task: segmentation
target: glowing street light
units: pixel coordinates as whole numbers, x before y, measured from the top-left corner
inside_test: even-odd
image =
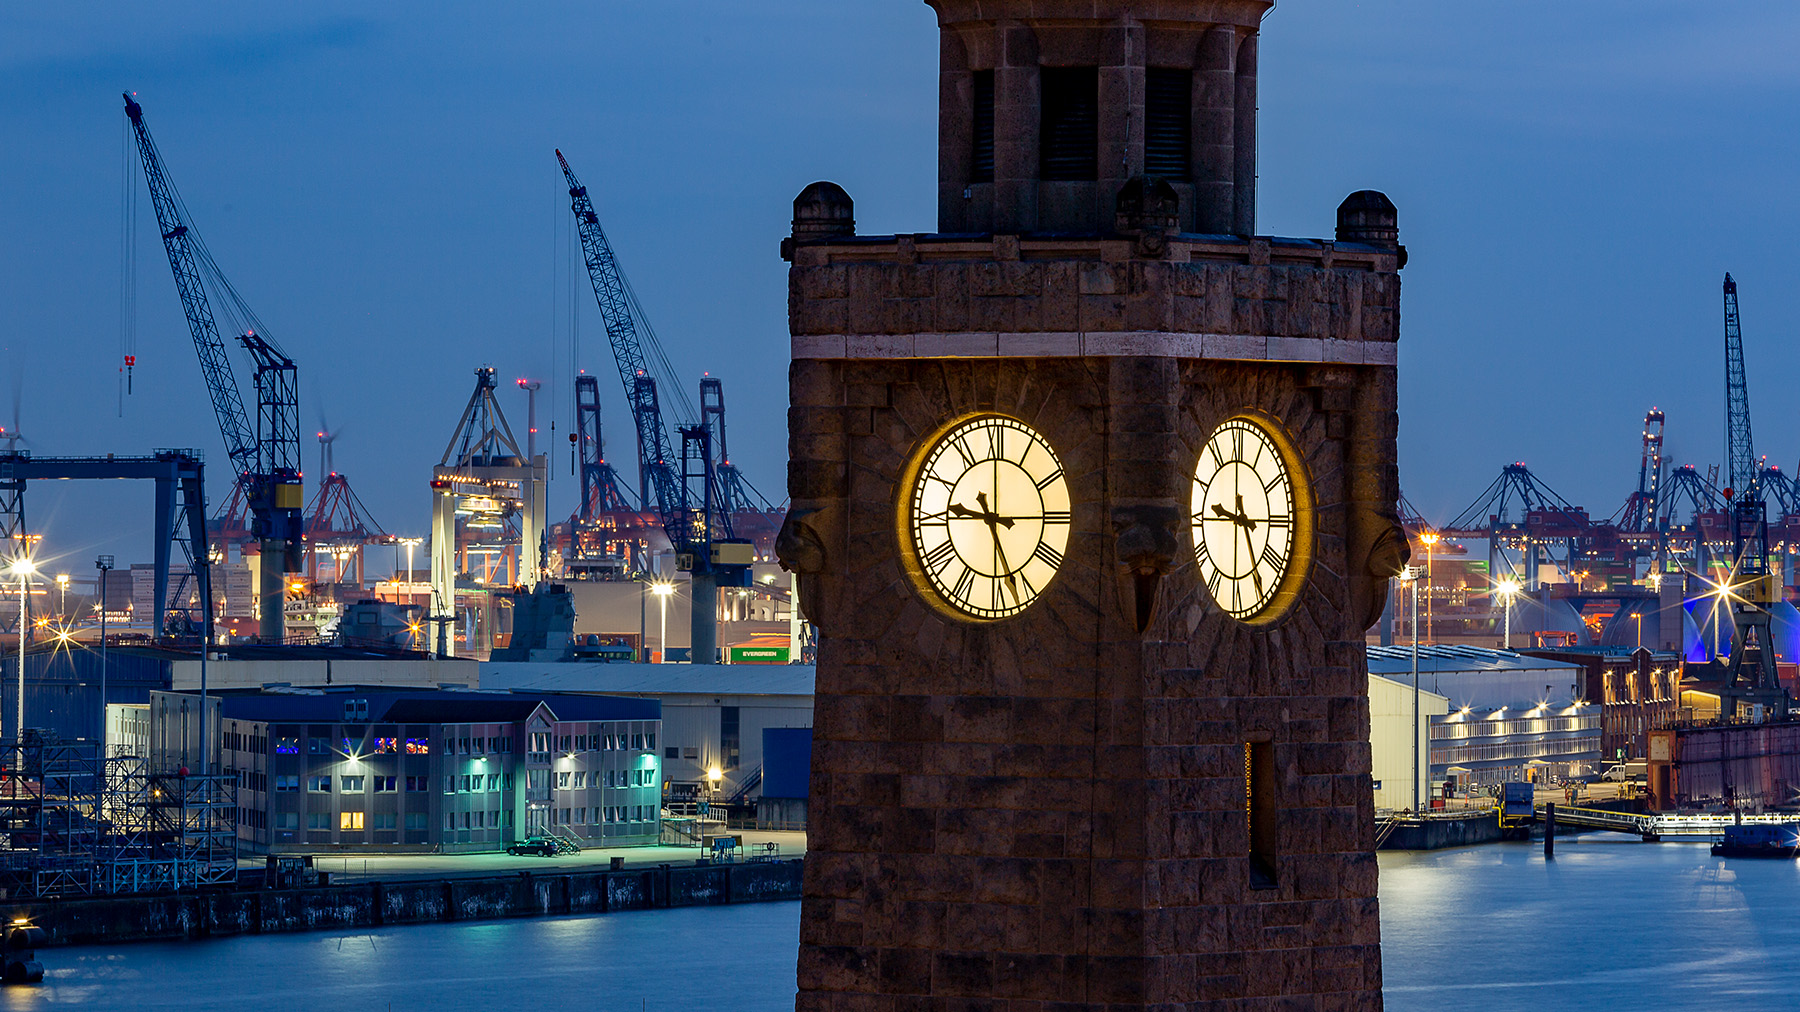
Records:
[[[1497,582],[1495,589],[1503,598],[1505,611],[1504,628],[1504,648],[1510,650],[1510,612],[1514,598],[1521,589],[1519,581],[1508,575]]]
[[[660,580],[651,583],[649,589],[659,600],[660,624],[659,639],[660,663],[668,663],[668,651],[666,641],[666,614],[668,599],[674,592],[675,587],[672,581]]]
[[[66,594],[70,581],[70,575],[66,573],[60,573],[56,575],[55,580],[59,588],[60,596],[59,611],[61,615],[66,616],[67,612]]]
[[[1427,598],[1426,603],[1426,623],[1428,640],[1433,639],[1432,598],[1432,592],[1433,580],[1431,575],[1432,553],[1432,547],[1442,540],[1442,536],[1436,532],[1427,530],[1422,532],[1419,537],[1425,548],[1426,563],[1425,576]],[[1417,593],[1416,582],[1414,593]]]

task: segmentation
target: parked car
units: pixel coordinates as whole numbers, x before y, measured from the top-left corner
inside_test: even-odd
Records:
[[[546,857],[554,856],[557,851],[555,843],[550,839],[539,836],[534,836],[508,846],[507,853],[514,856],[535,855]]]

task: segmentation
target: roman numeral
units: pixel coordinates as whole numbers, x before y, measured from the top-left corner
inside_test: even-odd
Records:
[[[1261,563],[1267,564],[1277,573],[1281,572],[1285,564],[1285,556],[1277,551],[1272,543],[1266,544],[1261,555]]]
[[[1232,445],[1233,459],[1241,461],[1244,459],[1244,431],[1240,428],[1234,428],[1231,433],[1232,439]]]
[[[965,466],[972,466],[977,462],[975,457],[965,444],[966,436],[959,436],[950,443],[952,447],[964,462]]]
[[[988,430],[990,449],[990,458],[995,459],[1004,459],[1004,437],[1005,427],[1000,425],[993,425]]]
[[[1263,485],[1265,492],[1272,495],[1276,488],[1285,485],[1285,475],[1278,473]]]
[[[953,596],[961,600],[968,601],[973,587],[975,575],[973,570],[965,567],[961,575],[954,585]]]
[[[937,527],[946,526],[949,518],[947,510],[934,513],[924,514],[918,518],[917,525],[923,527]]]
[[[1209,442],[1208,447],[1212,454],[1215,462],[1215,466],[1222,467],[1225,462],[1225,458],[1219,446],[1219,441],[1215,438],[1213,441]]]
[[[1284,514],[1279,515],[1272,515],[1264,520],[1263,523],[1272,527],[1286,527],[1291,525],[1291,516]]]
[[[1041,491],[1046,489],[1055,482],[1062,478],[1063,472],[1058,469],[1035,483],[1037,488]]]
[[[1045,542],[1039,542],[1031,557],[1050,565],[1053,569],[1061,567],[1064,560],[1064,556]]]
[[[922,561],[928,568],[934,571],[941,570],[944,565],[957,557],[957,553],[953,542],[947,539],[924,554]]]
[[[1066,525],[1071,523],[1071,515],[1069,511],[1046,511],[1041,518],[1043,523],[1047,525],[1052,524],[1061,524]]]

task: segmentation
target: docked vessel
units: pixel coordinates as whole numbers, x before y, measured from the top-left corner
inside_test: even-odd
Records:
[[[1788,823],[1726,826],[1722,841],[1712,844],[1711,852],[1716,856],[1793,858],[1800,854],[1800,822]]]

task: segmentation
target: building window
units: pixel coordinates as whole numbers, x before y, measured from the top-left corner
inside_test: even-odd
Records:
[[[587,751],[587,735],[577,735],[575,738],[575,751]]]
[[[308,776],[308,790],[311,792],[330,793],[332,788],[332,778],[328,775]]]
[[[669,746],[665,748],[664,755],[664,759],[676,759],[680,758],[680,748],[675,746]]]
[[[487,790],[491,792],[499,790],[500,778],[500,774],[489,774],[487,777]]]
[[[396,785],[396,777],[392,776],[374,776],[374,786],[375,792],[391,792],[395,791]]]
[[[502,775],[502,781],[503,789],[509,791],[513,789],[513,776],[510,772]]]
[[[485,828],[485,811],[478,810],[472,813],[473,819],[473,828]]]
[[[569,788],[571,775],[569,771],[562,771],[557,773],[557,783],[556,785],[558,789],[565,789]]]
[[[585,785],[585,772],[578,771],[573,773],[573,783],[572,785],[574,789],[583,789]]]
[[[1175,181],[1185,181],[1191,177],[1191,148],[1192,70],[1154,67],[1146,69],[1145,122],[1145,173]]]
[[[1040,179],[1048,181],[1091,181],[1097,179],[1098,72],[1096,67],[1044,68],[1040,69],[1041,98],[1040,113]]]
[[[1252,888],[1267,888],[1276,885],[1275,847],[1277,836],[1277,804],[1272,742],[1253,742],[1244,744],[1245,811],[1248,831],[1248,854]]]
[[[471,790],[470,783],[470,776],[466,774],[460,776],[460,790],[463,792],[468,792]]]
[[[972,73],[972,125],[970,183],[985,183],[994,181],[994,147],[995,77],[993,70],[980,70]]]
[[[421,831],[426,829],[426,814],[415,812],[413,813],[407,813],[405,819],[406,829],[410,831],[417,830]]]
[[[397,825],[397,813],[377,813],[372,816],[372,828],[376,830],[394,830]]]
[[[294,812],[278,812],[276,816],[275,828],[285,830],[294,830],[298,829],[298,813]]]
[[[318,755],[328,754],[329,750],[328,739],[321,737],[308,737],[308,754]]]
[[[409,776],[405,778],[405,790],[408,792],[423,792],[429,790],[428,778],[423,776]]]
[[[309,830],[330,830],[330,817],[329,813],[313,812],[307,815]]]
[[[448,794],[452,794],[456,792],[456,783],[455,776],[451,775],[444,777],[443,793]]]
[[[482,737],[475,737],[472,740],[474,754],[479,755],[483,754],[485,741]]]
[[[461,828],[466,830],[472,828],[472,817],[470,812],[463,812],[461,815]]]
[[[735,769],[739,766],[741,741],[740,736],[740,709],[735,706],[727,706],[720,709],[720,737],[723,766],[724,771]]]
[[[339,829],[344,830],[360,830],[364,828],[364,813],[351,811],[340,812]]]
[[[365,788],[365,776],[359,775],[347,775],[341,777],[341,790],[345,793],[362,793]]]
[[[447,812],[444,815],[444,830],[455,830],[455,813]]]
[[[574,824],[579,825],[585,825],[587,810],[585,807],[578,807],[574,809]]]
[[[276,738],[275,753],[283,755],[299,754],[298,736],[282,736]]]
[[[430,739],[421,737],[408,737],[405,743],[405,750],[407,754],[430,754]]]
[[[502,824],[501,817],[501,811],[497,809],[489,810],[488,825],[492,828],[500,829]]]
[[[297,792],[299,788],[299,775],[277,775],[275,779],[275,792]]]

